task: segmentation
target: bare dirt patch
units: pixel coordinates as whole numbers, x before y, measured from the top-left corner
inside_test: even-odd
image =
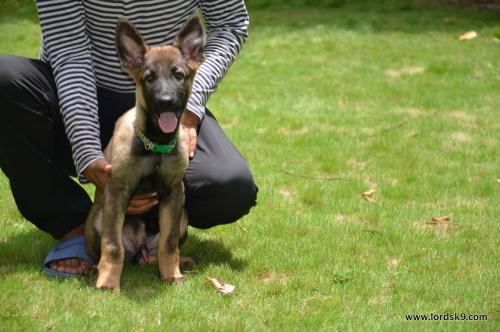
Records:
[[[417,108],[398,108],[396,111],[396,113],[400,114],[404,114],[409,116],[413,118],[416,118],[427,114],[426,113],[424,110]]]
[[[353,158],[350,159],[346,161],[347,165],[355,169],[360,170],[364,170],[366,166],[366,162],[361,161]]]
[[[448,114],[448,117],[455,121],[457,123],[463,126],[470,128],[476,128],[477,126],[476,117],[473,116],[465,112],[461,111],[456,111]]]
[[[292,201],[295,195],[294,194],[292,191],[286,188],[281,188],[278,190],[279,192],[285,200],[290,201],[288,202]]]
[[[467,143],[472,141],[472,137],[468,134],[464,132],[455,132],[450,135],[450,139],[455,142],[462,143]]]
[[[308,127],[304,127],[295,129],[284,127],[282,127],[278,129],[278,133],[285,135],[298,136],[300,136],[304,135],[308,133],[310,129]]]
[[[258,274],[258,277],[262,282],[267,283],[274,283],[276,282],[282,285],[284,285],[288,282],[288,278],[286,274],[277,272],[273,270],[267,270],[269,271],[264,271]]]
[[[405,67],[398,69],[396,69],[390,68],[385,71],[385,74],[389,77],[394,78],[398,78],[404,76],[413,76],[417,75],[422,74],[425,72],[425,68],[420,66],[411,66],[409,67]]]

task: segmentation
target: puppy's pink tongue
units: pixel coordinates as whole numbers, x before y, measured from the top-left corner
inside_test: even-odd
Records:
[[[165,133],[170,133],[174,131],[176,129],[177,125],[177,119],[174,113],[170,112],[165,112],[160,115],[158,122],[160,129]]]

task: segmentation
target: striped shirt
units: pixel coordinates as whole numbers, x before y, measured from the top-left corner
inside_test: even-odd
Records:
[[[97,86],[119,92],[134,93],[134,82],[121,70],[119,60],[115,50],[114,37],[116,23],[118,16],[125,16],[132,21],[147,43],[151,46],[167,45],[172,42],[182,26],[194,11],[201,9],[207,28],[207,41],[205,49],[205,60],[198,70],[193,83],[192,94],[188,102],[188,109],[202,118],[209,97],[237,55],[247,36],[248,14],[243,0],[120,0],[110,1],[88,0],[36,0],[43,39],[40,59],[51,65],[56,83],[62,117],[67,135],[71,143],[74,163],[81,180],[85,182],[81,172],[96,159],[103,157],[99,131],[97,96],[96,90]]]

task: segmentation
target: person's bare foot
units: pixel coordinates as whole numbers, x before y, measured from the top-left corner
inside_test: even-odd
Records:
[[[82,275],[88,268],[92,266],[92,263],[86,260],[79,258],[69,258],[51,262],[48,266],[51,269],[60,272],[78,275]],[[84,226],[82,225],[66,233],[62,238],[62,240],[66,240],[78,236],[83,235]]]

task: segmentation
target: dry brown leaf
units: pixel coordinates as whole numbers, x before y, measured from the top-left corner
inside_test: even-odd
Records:
[[[452,222],[451,217],[447,216],[441,216],[439,217],[434,217],[430,220],[423,223],[419,222],[414,222],[413,225],[419,229],[423,231],[428,231],[432,230],[437,232],[441,235],[444,236],[448,235],[457,230],[463,227],[462,225]]]
[[[431,218],[431,222],[428,223],[435,224],[442,224],[447,223],[451,220],[449,216],[442,216],[440,217],[435,217]]]
[[[466,41],[471,40],[477,37],[479,37],[478,36],[477,32],[473,31],[469,31],[469,32],[464,33],[459,36],[459,40],[462,41]]]
[[[228,284],[225,283],[216,278],[212,278],[208,277],[206,278],[216,287],[219,292],[225,295],[232,295],[235,289],[235,286]]]
[[[376,189],[372,189],[374,188],[371,189],[367,191],[362,193],[363,198],[368,201],[373,203],[376,200],[373,197],[376,191]]]
[[[460,225],[455,225],[451,223],[451,218],[448,216],[438,216],[440,217],[435,217],[431,218],[431,221],[426,222],[426,223],[423,228],[425,229],[426,227],[436,229],[440,234],[445,235],[449,234],[452,230],[457,228]]]

